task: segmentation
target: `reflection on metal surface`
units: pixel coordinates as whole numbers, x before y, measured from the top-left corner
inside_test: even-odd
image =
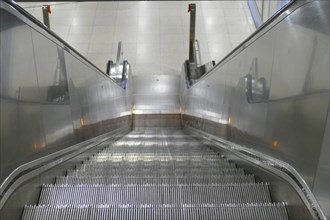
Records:
[[[274,140],[272,143],[273,148],[277,148],[281,145],[280,144],[279,140]]]
[[[254,58],[251,64],[249,72],[250,73],[245,76],[245,88],[246,98],[249,103],[255,103],[265,101],[267,101],[269,96],[269,89],[267,89],[267,84],[265,77],[259,77],[258,64],[258,57]]]
[[[37,150],[38,149],[37,144],[34,144],[33,146],[34,150]]]
[[[329,189],[330,183],[329,169],[330,163],[329,157],[330,153],[330,108],[329,108],[326,125],[326,127],[324,131],[324,135],[323,140],[319,161],[317,169],[313,188],[313,192],[318,201],[320,201],[320,204],[325,213],[326,216],[330,216],[330,187]]]
[[[64,51],[58,46],[56,47],[58,60],[56,63],[56,66],[54,70],[54,77],[52,81],[45,82],[46,78],[43,76],[39,76],[39,84],[45,85],[49,83],[51,83],[51,85],[47,86],[39,86],[40,95],[42,96],[42,100],[48,103],[62,103],[66,102],[68,105],[70,102],[69,92],[67,80],[67,76]],[[41,55],[45,55],[41,52],[41,47],[46,45],[42,45],[42,46],[36,48],[36,52]],[[42,67],[41,66],[43,61],[47,61],[45,60],[38,60],[37,64],[39,68],[44,68]],[[38,36],[36,35],[35,34],[35,38],[39,40]],[[46,71],[47,70],[41,69],[42,71]],[[56,56],[55,53],[54,56]]]
[[[133,110],[134,114],[149,114],[156,113],[154,114],[165,113],[163,114],[174,113],[172,114],[180,113],[180,77],[175,75],[138,75],[133,77],[133,83],[134,81],[133,92],[134,103]]]
[[[251,148],[289,164],[299,173],[310,188],[314,187],[317,180],[315,179],[321,153],[322,141],[329,105],[330,92],[329,65],[329,1],[296,1],[286,10],[251,38],[223,60],[210,72],[188,89],[185,84],[184,73],[182,73],[181,92],[181,103],[183,111],[183,124],[191,126]],[[330,169],[328,165],[322,170],[326,170],[329,177]],[[326,201],[319,198],[318,202],[323,206]],[[220,122],[227,121],[226,125]],[[323,213],[319,213],[322,219]]]
[[[232,121],[232,118],[230,117],[228,117],[228,122],[226,123],[230,125]]]
[[[288,210],[290,219],[327,219],[324,215],[320,207],[308,186],[304,180],[296,170],[290,165],[270,156],[261,153],[250,148],[247,148],[201,131],[195,129],[190,127],[186,127],[191,133],[199,135],[199,137],[207,141],[214,143],[218,148],[227,150],[227,151],[236,156],[230,156],[234,161],[238,160],[242,160],[242,164],[246,165],[247,162],[251,162],[261,169],[265,169],[276,175],[275,179],[282,178],[286,180],[285,184],[281,183],[283,188],[277,189],[278,196],[282,196],[287,197],[282,193],[286,191],[289,194],[287,198],[288,204],[294,204],[298,207],[291,207],[292,210]],[[302,202],[294,195],[298,193]],[[261,171],[261,176],[267,176],[267,174]],[[303,207],[304,205],[309,210],[309,214]],[[289,183],[295,190],[288,188]],[[277,184],[280,182],[276,179]],[[254,171],[256,168],[252,168]]]
[[[15,171],[1,184],[0,191],[0,210],[3,211],[3,208],[9,210],[9,215],[3,219],[12,219],[15,214],[12,211],[14,207],[4,208],[7,200],[11,195],[21,184],[34,177],[43,173],[51,168],[56,166],[70,159],[71,159],[85,151],[90,149],[102,143],[112,139],[117,139],[125,134],[129,131],[128,127],[116,130],[99,136],[69,147],[46,156],[32,161],[28,163],[22,165],[15,169]],[[27,194],[25,191],[23,197],[26,198]],[[3,213],[0,212],[2,218]],[[18,218],[22,217],[18,214]]]
[[[251,64],[249,72],[250,73],[245,76],[245,88],[247,101],[250,103],[255,103],[265,101],[267,101],[269,96],[269,91],[268,91],[265,77],[259,77],[258,64],[258,57],[254,58]]]
[[[13,171],[19,166],[44,156],[64,149],[75,144],[113,130],[130,125],[132,120],[131,113],[131,83],[128,82],[125,91],[73,50],[63,44],[57,37],[52,35],[23,14],[5,1],[0,1],[0,17],[1,23],[0,28],[1,58],[0,62],[1,76],[1,88],[0,92],[1,100],[1,138],[0,171],[1,192],[7,183],[4,182],[8,176],[21,175]],[[128,78],[132,77],[128,74]]]
[[[245,76],[246,89],[246,93],[247,101],[250,103],[258,103],[256,102],[266,101],[268,98],[268,93],[266,89],[266,83],[265,78],[254,78],[249,74]]]

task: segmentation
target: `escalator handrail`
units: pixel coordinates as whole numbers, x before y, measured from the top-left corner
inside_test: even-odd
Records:
[[[43,31],[45,31],[61,43],[66,47],[70,49],[70,51],[71,51],[77,55],[86,62],[98,71],[104,75],[107,76],[105,72],[104,72],[80,53],[64,40],[60,37],[54,32],[46,26],[40,21],[27,12],[14,1],[12,0],[2,0],[8,4],[21,14],[39,27],[42,28]]]
[[[189,87],[191,88],[192,87],[201,81],[201,80],[223,64],[233,56],[231,55],[233,55],[241,50],[241,48],[245,47],[245,45],[255,37],[260,34],[271,24],[279,17],[283,14],[282,13],[289,9],[293,5],[297,2],[300,2],[297,0],[291,0],[290,2],[278,11],[265,22],[254,32],[244,40],[230,52],[215,65],[206,73],[201,77],[193,84]],[[305,1],[304,4],[306,3]]]

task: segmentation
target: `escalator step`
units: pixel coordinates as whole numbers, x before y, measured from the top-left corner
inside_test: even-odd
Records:
[[[128,146],[130,145],[116,146],[110,146],[104,149],[99,151],[99,152],[108,153],[115,153],[113,152],[122,153],[128,153],[133,152],[131,153],[138,152],[161,152],[166,153],[170,152],[176,154],[174,153],[201,152],[204,154],[210,154],[208,153],[214,154],[214,151],[208,148],[202,147],[201,147],[199,143],[195,143],[195,145],[186,145],[180,146],[182,145],[176,144],[174,147],[173,145],[167,146],[161,146],[157,145],[149,146],[151,145],[146,146],[140,145]]]
[[[60,205],[61,204],[119,204],[191,204],[204,204],[211,203],[215,204],[228,203],[270,203],[271,199],[268,188],[268,184],[260,183],[244,183],[240,184],[216,184],[212,185],[198,184],[166,185],[167,184],[157,185],[43,185],[39,200],[39,205],[48,204]]]
[[[288,220],[285,204],[281,203],[261,203],[257,204],[220,204],[216,205],[212,204],[192,205],[163,205],[159,206],[155,205],[146,205],[142,206],[126,205],[119,206],[109,205],[51,205],[41,206],[27,205],[24,210],[22,220],[88,220],[112,220],[110,219],[119,220],[129,219],[132,220],[166,220],[171,219],[194,220],[204,219],[245,220]]]
[[[116,163],[115,165],[110,163],[99,163],[85,164],[81,164],[76,166],[76,170],[82,170],[86,171],[100,169],[107,169],[124,170],[131,169],[135,170],[144,169],[160,170],[162,169],[166,170],[171,169],[169,170],[183,169],[187,170],[202,169],[212,169],[231,168],[235,168],[235,164],[231,163],[221,163],[205,165],[196,163],[197,164],[191,163],[193,164],[171,164],[169,163],[163,164],[145,163],[147,164],[141,163],[136,163],[135,162],[128,164],[124,164]]]
[[[107,167],[98,167],[100,168],[89,170],[68,170],[67,173],[68,176],[114,176],[112,175],[125,176],[130,175],[139,174],[139,176],[161,176],[165,175],[172,176],[186,176],[199,175],[203,176],[216,175],[244,175],[244,170],[240,168],[221,168],[223,169],[216,168],[210,169],[206,167],[202,169],[163,169],[156,169],[150,168],[140,169],[136,168],[120,169],[111,169]]]
[[[119,184],[126,184],[124,185],[133,184],[187,184],[191,183],[200,184],[215,184],[238,183],[254,183],[255,181],[254,175],[231,175],[217,176],[213,175],[213,176],[161,176],[157,178],[154,177],[126,176],[121,177],[119,176],[106,177],[98,176],[74,177],[56,177],[56,184],[67,184],[72,185],[87,184],[94,185],[98,184],[102,185]]]
[[[87,160],[83,161],[82,165],[92,165],[99,164],[107,166],[109,165],[114,166],[123,166],[127,165],[132,166],[180,166],[209,166],[209,165],[214,166],[218,165],[220,166],[226,164],[230,164],[232,163],[228,160],[223,158],[218,158],[220,159],[212,160],[191,161],[190,160],[180,161],[171,160],[167,161],[159,161],[155,160],[151,161],[145,161],[141,160],[133,161],[128,161],[124,160],[120,161],[110,161],[112,160],[107,161],[103,161]]]
[[[181,132],[174,132],[170,130],[157,130],[153,128],[148,130],[134,131],[106,147],[90,156],[73,169],[67,171],[67,176],[57,177],[55,185],[43,185],[40,194],[38,205],[26,205],[23,212],[22,220],[75,220],[136,219],[142,220],[149,219],[155,220],[170,219],[181,220],[208,219],[275,220],[287,220],[286,204],[282,203],[272,203],[268,183],[255,183],[254,175],[246,175],[243,169],[238,167],[206,143]]]
[[[175,154],[145,153],[129,153],[131,154],[125,153],[99,153],[95,155],[94,155],[89,158],[90,161],[140,161],[138,160],[145,161],[192,161],[190,162],[197,161],[213,161],[218,162],[221,157],[215,154],[211,154],[201,155],[201,153],[191,154]]]

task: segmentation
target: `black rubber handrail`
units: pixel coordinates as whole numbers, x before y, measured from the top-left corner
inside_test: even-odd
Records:
[[[16,10],[25,17],[27,18],[39,27],[41,28],[53,37],[60,42],[66,47],[70,49],[70,51],[72,51],[82,59],[92,66],[94,68],[104,75],[107,76],[105,72],[104,72],[100,69],[94,64],[86,58],[75,49],[69,44],[60,37],[54,32],[51,30],[40,21],[31,15],[27,12],[14,1],[12,0],[2,0],[5,2],[15,9]]]

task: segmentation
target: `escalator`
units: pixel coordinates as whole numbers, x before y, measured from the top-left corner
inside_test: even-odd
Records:
[[[288,219],[285,203],[273,203],[271,197],[267,182],[256,182],[253,174],[247,174],[244,169],[237,166],[221,154],[210,147],[210,143],[204,143],[181,130],[165,129],[147,129],[141,130],[134,130],[109,146],[92,155],[81,163],[77,164],[75,169],[68,170],[66,176],[57,176],[54,184],[43,185],[41,191],[37,205],[25,205],[22,220],[52,219],[65,220],[71,219],[180,219],[252,219],[272,219],[283,220]]]
[[[329,215],[329,129],[330,125],[329,42],[329,2],[313,0],[293,1],[275,15],[217,64],[213,62],[203,65],[197,60],[195,42],[191,39],[191,59],[185,62],[180,76],[156,75],[132,76],[132,67],[126,62],[117,62],[120,71],[116,72],[109,67],[109,74],[104,73],[51,31],[10,0],[0,1],[1,84],[0,209],[0,219],[44,220],[101,219],[261,219],[281,220],[286,219],[327,219]]]

